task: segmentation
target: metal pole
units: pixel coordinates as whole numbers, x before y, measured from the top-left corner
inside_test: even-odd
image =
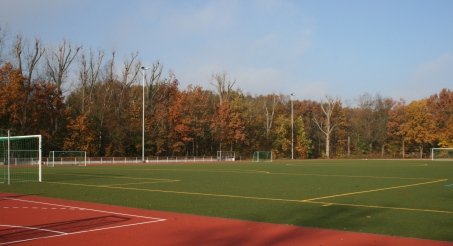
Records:
[[[145,71],[149,69],[149,68],[141,66],[142,74],[142,162],[145,163]]]
[[[7,133],[7,184],[10,185],[10,177],[11,179],[10,174],[10,130],[8,130]]]
[[[293,99],[294,93],[292,93],[290,94],[291,106],[291,158],[293,161],[294,157],[294,131],[293,114]]]

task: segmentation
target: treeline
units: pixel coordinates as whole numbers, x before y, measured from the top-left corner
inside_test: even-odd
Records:
[[[294,100],[288,95],[273,94],[263,95],[250,95],[236,88],[236,82],[224,73],[213,73],[210,89],[194,86],[181,88],[175,73],[165,74],[162,63],[156,62],[146,71],[141,69],[142,65],[137,52],[119,62],[114,51],[108,54],[103,51],[88,49],[63,41],[56,47],[45,47],[39,39],[29,41],[19,35],[12,38],[0,29],[0,129],[10,129],[15,135],[42,134],[44,141],[44,153],[54,150],[85,150],[92,156],[140,156],[142,147],[142,94],[144,88],[145,104],[145,156],[214,156],[218,150],[233,150],[243,158],[250,158],[255,150],[272,150],[276,158],[291,158],[292,140],[295,158],[383,157],[387,158],[426,157],[431,147],[453,147],[453,91],[445,88],[437,94],[408,103],[377,95],[363,94],[357,100],[356,106],[345,106],[339,98],[325,97],[322,101]]]

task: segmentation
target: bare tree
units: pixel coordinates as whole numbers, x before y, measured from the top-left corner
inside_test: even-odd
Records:
[[[220,102],[221,105],[224,101],[228,101],[234,85],[235,85],[236,81],[234,80],[235,81],[230,80],[225,72],[224,73],[220,73],[212,75],[213,82],[211,83],[215,88],[219,96]]]
[[[3,53],[3,51],[6,45],[7,32],[7,28],[5,27],[0,26],[0,64],[3,63],[3,57],[2,59]]]
[[[163,63],[162,65],[159,61],[155,61],[157,62],[154,62],[150,70],[151,70],[150,76],[148,78],[145,74],[145,85],[147,88],[147,104],[146,102],[147,111],[153,111],[152,102],[155,102],[163,100],[161,99],[167,94],[162,92],[159,96],[157,89],[161,83],[170,82],[175,78],[174,74],[172,73],[169,74],[169,78],[165,79],[162,79],[163,67]]]
[[[268,106],[268,99],[265,101],[264,106],[266,118],[265,126],[266,132],[266,140],[269,141],[270,132],[273,124],[273,121],[275,112],[275,108],[277,104],[277,98],[278,96],[274,94],[272,97],[270,102],[270,106]]]
[[[137,61],[138,53],[131,53],[131,54],[129,59],[125,59],[123,63],[122,77],[121,82],[124,87],[129,87],[130,85],[136,81],[140,71],[141,64]]]
[[[57,86],[61,91],[62,83],[63,85],[63,80],[67,73],[69,67],[76,57],[78,53],[81,49],[81,46],[73,48],[71,44],[64,40],[62,44],[58,48],[58,49],[48,53],[46,59],[47,69],[47,73],[50,78]]]
[[[17,64],[16,64],[19,70],[22,74],[22,55],[24,47],[24,43],[23,38],[21,35],[17,35],[16,38],[15,43],[14,41],[13,51],[12,51]]]
[[[81,85],[82,95],[82,113],[86,112],[85,111],[85,105],[88,104],[87,112],[91,110],[91,106],[93,102],[94,91],[96,84],[99,81],[100,77],[101,66],[103,62],[104,55],[104,51],[98,51],[95,57],[95,52],[91,48],[89,52],[89,57],[87,58],[85,53],[82,53],[80,61],[80,66],[79,77]]]
[[[315,118],[313,120],[323,134],[325,135],[326,139],[326,156],[329,160],[330,156],[330,144],[331,134],[336,126],[336,124],[332,122],[332,116],[335,109],[340,104],[340,100],[329,97],[327,97],[325,101],[321,102],[320,106],[323,113],[323,117]]]

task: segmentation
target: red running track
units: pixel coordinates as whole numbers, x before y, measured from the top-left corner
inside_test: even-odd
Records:
[[[110,246],[121,245],[241,245],[331,245],[339,246],[346,245],[386,245],[435,246],[448,245],[453,246],[453,242],[446,242],[361,233],[283,225],[236,220],[139,209],[42,197],[37,196],[0,193],[0,245],[63,245],[67,246],[78,245],[106,245]]]

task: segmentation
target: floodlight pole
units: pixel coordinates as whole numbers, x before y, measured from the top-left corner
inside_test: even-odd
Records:
[[[291,108],[291,158],[293,161],[294,157],[294,130],[293,113],[293,99],[294,93],[292,93],[290,94]]]
[[[145,163],[145,71],[149,69],[149,67],[145,67],[143,66],[141,67],[142,75],[142,162]]]

